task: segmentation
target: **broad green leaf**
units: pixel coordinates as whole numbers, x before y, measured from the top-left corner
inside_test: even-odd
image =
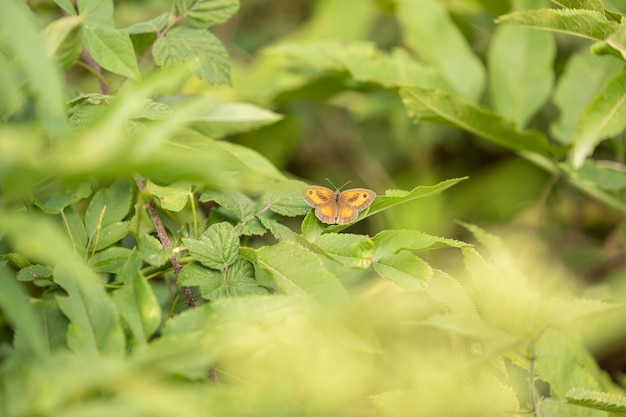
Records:
[[[584,49],[574,54],[568,61],[555,89],[554,101],[559,109],[559,117],[550,127],[550,132],[560,142],[564,144],[571,144],[579,118],[585,107],[601,89],[606,80],[622,70],[623,63],[611,56],[597,56]]]
[[[261,287],[254,277],[254,268],[250,262],[239,256],[237,260],[224,271],[218,271],[204,267],[196,263],[190,264],[184,267],[179,276],[179,285],[195,286],[199,286],[203,298],[211,301],[227,297],[237,297],[249,295],[266,294],[268,291]]]
[[[224,103],[210,109],[204,114],[199,114],[189,120],[188,126],[213,139],[218,139],[226,136],[255,130],[267,125],[275,123],[283,118],[283,116],[268,110],[246,103]]]
[[[211,225],[202,235],[200,240],[185,238],[182,239],[190,254],[200,263],[208,267],[221,271],[234,263],[238,257],[239,241],[239,236],[235,231],[232,225],[226,222]]]
[[[374,244],[371,238],[367,236],[351,234],[326,233],[315,240],[315,245],[322,249],[327,255],[339,263],[347,267],[363,269],[370,267],[374,248]]]
[[[17,280],[22,281],[31,281],[39,279],[47,279],[52,276],[52,272],[47,266],[41,265],[35,264],[37,265],[31,265],[27,267],[20,270],[16,276]]]
[[[173,255],[173,251],[164,249],[160,241],[155,236],[145,234],[138,244],[139,250],[139,254],[144,261],[153,266],[162,266],[166,264]]]
[[[589,182],[598,188],[607,191],[620,191],[626,189],[626,173],[622,170],[617,169],[609,165],[604,167],[600,162],[596,162],[592,160],[586,160],[582,167],[577,170],[568,170],[569,174],[582,180]]]
[[[65,208],[91,195],[92,191],[90,182],[83,182],[77,186],[75,190],[69,191],[60,191],[55,193],[44,203],[35,200],[35,204],[47,214],[59,214]]]
[[[275,219],[271,217],[264,213],[264,214],[257,216],[258,219],[265,229],[266,228],[277,240],[290,239],[295,239],[295,232],[288,227],[281,224]]]
[[[114,98],[113,96],[96,93],[89,93],[87,94],[81,94],[68,102],[68,109],[69,121],[74,128],[83,128],[93,123],[96,116],[102,114],[106,105],[110,103]]]
[[[488,58],[490,78],[489,76],[491,102],[497,112],[514,122],[517,127],[524,127],[538,110],[542,107],[549,98],[552,87],[554,76],[552,68],[556,50],[554,39],[552,34],[531,29],[511,26],[501,26],[496,28],[491,40]]]
[[[442,120],[469,132],[485,138],[497,144],[514,150],[531,152],[546,156],[550,154],[546,137],[535,131],[520,131],[509,121],[496,114],[482,108],[471,105],[460,98],[440,91],[414,86],[404,86],[399,89],[404,104],[411,116],[417,119],[421,117],[428,119]]]
[[[411,253],[406,251],[384,256],[372,264],[372,268],[381,276],[393,282],[398,286],[404,289],[411,290],[424,290],[427,286],[433,274],[433,271],[429,264]]]
[[[44,355],[47,351],[43,325],[29,303],[27,295],[19,283],[18,284],[5,266],[0,264],[0,307],[6,320],[10,323],[15,333],[21,344],[20,351],[29,355],[38,356]]]
[[[152,49],[152,53],[156,64],[165,67],[185,65],[198,77],[206,80],[213,84],[230,84],[230,58],[224,46],[213,34],[206,30],[188,27],[175,27],[164,36],[157,39]]]
[[[109,187],[100,189],[94,194],[85,214],[85,223],[88,234],[92,239],[97,228],[101,228],[120,221],[124,219],[131,207],[132,197],[132,192],[131,183],[127,180],[118,180]]]
[[[272,274],[279,288],[287,294],[307,295],[312,297],[319,302],[326,305],[342,305],[348,301],[347,293],[338,278],[325,267],[320,257],[294,241],[284,240],[275,245],[262,247],[257,250],[257,263]]]
[[[131,252],[128,248],[113,246],[98,252],[90,259],[89,264],[95,272],[102,273],[120,273],[125,263]]]
[[[208,190],[203,192],[199,198],[199,202],[204,202],[213,201],[235,215],[238,220],[246,220],[252,218],[255,213],[255,203],[248,197],[242,193],[234,191],[228,191]]]
[[[94,23],[86,22],[83,27],[82,36],[84,46],[97,63],[105,69],[111,72],[136,80],[141,78],[137,62],[132,43],[128,34],[124,31]]]
[[[169,22],[172,17],[170,13],[167,12],[147,21],[137,23],[122,29],[126,32],[132,35],[134,34],[157,33],[163,31],[167,26]]]
[[[553,0],[551,1],[565,8],[576,9],[584,9],[593,10],[604,14],[604,5],[602,0]]]
[[[71,322],[68,331],[68,346],[76,353],[99,353],[114,356],[121,356],[125,350],[124,335],[113,304],[103,288],[97,275],[84,265],[78,262],[66,262],[57,266],[54,271],[54,280],[67,292],[68,296],[57,296],[57,301],[62,310]]]
[[[145,345],[157,329],[161,321],[161,309],[152,289],[140,272],[141,262],[137,252],[133,251],[129,257],[119,277],[124,282],[124,287],[112,293],[112,298],[115,303],[117,310],[128,326],[133,336],[134,341],[140,345]]]
[[[239,7],[239,0],[176,0],[174,4],[174,14],[179,15],[184,14],[185,22],[192,26],[203,28],[208,28],[226,21],[238,11]]]
[[[63,211],[62,215],[64,219],[67,232],[75,252],[81,255],[84,254],[88,243],[88,238],[84,223],[77,212],[71,207],[68,209]]]
[[[301,195],[301,189],[307,185],[300,181],[290,180],[282,181],[270,187],[264,192],[259,201],[259,205],[261,209],[268,207],[273,212],[289,217],[303,215],[309,211],[310,207],[304,201]]]
[[[582,114],[575,133],[571,155],[572,165],[577,168],[581,166],[587,157],[592,154],[596,146],[603,140],[620,134],[626,127],[626,72],[622,72],[609,80],[601,91],[585,109]]]
[[[80,54],[81,50],[80,35],[80,31],[82,24],[82,18],[71,16],[66,16],[55,20],[46,27],[43,32],[47,42],[49,54],[62,68],[66,69],[74,65]]]
[[[374,248],[373,260],[377,262],[384,257],[395,254],[403,250],[414,251],[418,251],[441,248],[461,248],[471,246],[466,243],[451,239],[434,236],[412,230],[396,230],[383,231],[379,233],[372,238],[374,242]]]
[[[53,293],[50,292],[43,295],[40,300],[34,302],[34,306],[43,326],[47,345],[50,351],[54,351],[60,349],[66,352],[67,348],[67,342],[66,338],[69,322],[65,315],[62,312]]]
[[[467,290],[463,287],[459,281],[446,273],[438,270],[433,270],[433,275],[428,286],[428,294],[434,301],[443,306],[450,312],[458,312],[462,314],[472,314],[477,312],[476,307]]]
[[[114,4],[113,0],[77,0],[77,4],[80,15],[82,17],[89,23],[97,23],[112,28],[114,24],[113,16],[114,10]]]
[[[396,15],[403,33],[403,38],[407,45],[421,56],[424,60],[438,69],[449,84],[454,88],[456,92],[470,102],[477,102],[483,92],[485,80],[485,72],[480,60],[473,52],[459,29],[445,11],[442,5],[435,0],[422,0],[418,2],[411,0],[398,0],[396,6]],[[435,38],[438,42],[432,42]]]
[[[626,61],[626,27],[622,23],[617,30],[610,35],[607,39],[608,44],[619,52]]]
[[[191,186],[187,183],[177,183],[166,186],[159,186],[150,181],[148,181],[146,185],[146,192],[158,198],[163,209],[176,212],[181,211],[186,205],[189,200],[191,193]]]
[[[626,396],[608,392],[595,391],[578,387],[574,387],[565,394],[568,403],[599,410],[607,411],[613,413],[626,414]]]
[[[88,251],[93,251],[93,245],[96,245],[95,250],[99,251],[106,248],[119,241],[129,234],[129,221],[124,221],[122,222],[116,222],[105,226],[94,236],[88,249]]]
[[[20,2],[10,1],[0,1],[0,24],[3,34],[0,40],[4,56],[8,56],[13,65],[24,75],[20,79],[20,83],[25,84],[25,88],[32,96],[36,116],[47,135],[55,139],[64,138],[69,134],[70,130],[66,117],[65,96],[61,75],[58,71],[56,64],[49,58],[45,42],[39,29],[34,24],[38,19],[33,15],[30,9]],[[11,95],[9,99],[16,99]]]
[[[597,11],[589,10],[573,10],[542,9],[538,10],[529,10],[516,12],[498,17],[495,23],[502,24],[514,24],[534,28],[560,32],[599,41],[603,41],[619,27],[618,23],[606,19],[604,15]]]
[[[55,2],[59,7],[65,11],[70,15],[75,16],[77,15],[77,11],[75,10],[75,6],[73,2],[70,0],[54,0],[54,4]]]

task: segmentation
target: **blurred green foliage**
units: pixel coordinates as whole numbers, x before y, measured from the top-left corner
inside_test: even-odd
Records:
[[[612,362],[624,348],[624,217],[626,99],[624,16],[626,4],[615,0],[462,0],[248,0],[148,0],[138,1],[86,0],[4,0],[0,6],[0,414],[9,416],[334,415],[350,416],[469,415],[606,416],[624,411],[624,362]],[[323,225],[300,196],[305,181],[370,187],[378,196],[353,225]]]

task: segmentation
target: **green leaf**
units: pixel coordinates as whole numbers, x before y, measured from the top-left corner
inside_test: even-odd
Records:
[[[490,140],[499,145],[515,150],[533,152],[545,156],[550,155],[547,139],[541,133],[533,131],[518,131],[513,124],[499,115],[467,103],[460,98],[440,91],[414,86],[402,86],[400,92],[403,102],[409,114],[416,119],[423,118],[427,119],[443,120],[462,129]]]
[[[189,200],[191,193],[191,186],[187,183],[177,183],[166,186],[160,186],[148,181],[146,184],[146,192],[158,198],[163,209],[176,212],[181,211],[186,205]]]
[[[491,40],[488,58],[489,67],[490,97],[495,110],[514,122],[516,127],[524,127],[538,110],[545,104],[550,95],[554,79],[553,66],[556,49],[554,39],[552,34],[531,29],[509,26],[501,26],[496,28]]]
[[[273,212],[289,217],[303,215],[310,211],[310,207],[304,201],[301,195],[301,189],[307,185],[304,182],[292,180],[286,180],[278,183],[270,187],[264,192],[259,201],[260,208],[268,207]]]
[[[470,102],[477,102],[483,92],[485,80],[485,72],[480,60],[473,52],[459,29],[447,14],[440,3],[434,0],[422,0],[418,2],[411,0],[399,0],[396,4],[396,15],[402,30],[404,40],[408,46],[419,54],[424,60],[438,69],[449,84],[454,88],[456,92]],[[435,38],[438,42],[432,42]]]
[[[64,210],[63,214],[66,224],[67,231],[73,247],[76,252],[81,255],[84,254],[88,243],[88,238],[83,221],[74,208],[69,208],[68,210]]]
[[[273,218],[267,217],[269,216],[265,213],[256,217],[259,218],[258,219],[265,229],[266,228],[277,240],[290,239],[295,239],[295,233],[288,227],[281,224]]]
[[[234,214],[238,220],[247,220],[253,217],[255,213],[255,203],[248,197],[242,193],[234,191],[228,191],[208,190],[203,192],[199,198],[199,202],[207,202],[211,201],[216,203],[225,209]]]
[[[66,69],[74,65],[79,56],[81,51],[80,32],[82,25],[82,18],[71,16],[66,16],[58,19],[52,22],[44,29],[43,33],[47,41],[48,51],[50,55],[62,68]]]
[[[80,15],[85,18],[86,21],[92,23],[98,23],[108,27],[113,28],[114,22],[113,18],[114,8],[114,4],[113,0],[78,0],[77,4]]]
[[[238,256],[239,242],[239,236],[230,223],[224,222],[211,225],[202,235],[200,240],[185,238],[182,239],[190,254],[198,261],[207,267],[222,271],[235,262]]]
[[[626,28],[622,23],[617,30],[610,35],[607,39],[608,44],[619,52],[626,61]]]
[[[283,116],[268,110],[246,103],[224,103],[210,109],[204,114],[199,114],[194,117],[189,119],[188,125],[192,128],[205,135],[214,139],[258,129],[264,126],[275,123],[283,118]]]
[[[167,26],[169,22],[172,17],[170,13],[166,12],[154,18],[147,21],[137,23],[127,27],[123,29],[127,33],[132,35],[136,34],[157,33],[163,31]]]
[[[132,196],[132,192],[131,183],[126,180],[119,180],[107,187],[99,190],[94,194],[85,214],[85,225],[89,236],[93,236],[96,230],[99,226],[103,228],[109,225],[120,221],[124,219],[131,208]]]
[[[550,132],[560,142],[564,144],[572,143],[576,127],[581,114],[585,107],[602,88],[603,84],[623,68],[623,63],[613,57],[593,55],[590,51],[584,49],[575,53],[568,61],[562,75],[559,79],[555,90],[554,101],[559,109],[559,117],[550,127]]]
[[[626,414],[626,396],[607,392],[594,391],[587,389],[576,387],[574,387],[565,394],[568,403],[594,409],[601,410],[613,413]]]
[[[294,241],[284,240],[275,245],[262,247],[257,250],[257,263],[272,274],[279,288],[287,294],[308,295],[323,304],[342,305],[348,302],[348,296],[340,281],[324,265],[320,257]]]
[[[75,16],[77,15],[77,11],[75,10],[73,2],[70,0],[54,0],[54,4],[55,2],[59,7],[65,11],[70,15]]]
[[[6,320],[10,323],[15,332],[16,337],[20,338],[22,345],[20,351],[35,356],[42,356],[47,352],[43,324],[34,311],[28,300],[28,296],[10,273],[6,267],[0,264],[0,307]]]
[[[571,170],[570,174],[579,178],[584,181],[588,181],[596,187],[603,190],[610,191],[618,191],[626,189],[626,172],[612,167],[611,165],[603,166],[600,162],[596,162],[592,160],[586,160],[582,167],[576,171]]]
[[[129,234],[129,221],[124,221],[122,222],[116,222],[103,227],[97,235],[92,239],[90,247],[88,249],[89,251],[93,250],[93,245],[97,244],[95,250],[99,251],[106,248],[119,241]]]
[[[75,353],[98,353],[115,356],[121,356],[125,350],[124,336],[114,306],[104,290],[97,276],[83,264],[78,262],[67,262],[57,266],[54,271],[54,280],[67,292],[68,296],[57,296],[57,301],[63,312],[71,322],[68,331],[68,345]]]
[[[373,260],[377,262],[384,257],[395,254],[402,250],[415,251],[420,251],[441,248],[461,248],[470,246],[469,244],[456,240],[429,235],[424,233],[412,230],[401,230],[395,229],[380,232],[372,238],[375,246]]]
[[[92,191],[90,182],[83,182],[76,187],[76,190],[68,191],[61,191],[54,193],[44,204],[36,200],[35,204],[47,214],[59,214],[65,208],[91,195]]]
[[[127,324],[133,336],[134,341],[139,345],[145,345],[157,329],[161,321],[161,309],[152,289],[140,272],[141,265],[141,261],[137,253],[134,250],[129,257],[120,275],[120,277],[124,284],[124,287],[112,293],[112,298],[121,316]]]
[[[195,286],[199,286],[203,298],[211,301],[227,297],[235,297],[260,294],[266,294],[268,291],[261,287],[254,277],[254,269],[251,263],[243,258],[238,257],[236,261],[228,267],[226,271],[218,271],[204,267],[196,263],[190,264],[184,267],[179,276],[179,285]]]
[[[384,256],[372,264],[372,268],[381,276],[393,282],[401,288],[409,290],[424,290],[428,285],[428,283],[433,274],[433,271],[429,264],[409,252],[404,251],[399,253]]]
[[[49,279],[52,275],[52,271],[46,266],[36,264],[38,265],[31,265],[20,270],[16,278],[20,281],[31,281],[39,279]]]
[[[603,140],[619,134],[626,128],[626,72],[622,72],[609,80],[601,91],[585,109],[582,114],[574,136],[573,147],[571,154],[572,165],[577,168],[581,166],[586,158],[593,153],[596,146]]]
[[[537,10],[532,10],[520,11],[498,17],[495,23],[502,24],[513,24],[535,28],[565,33],[590,39],[600,41],[604,40],[620,26],[616,22],[608,21],[605,16],[597,11],[589,10],[568,10],[546,9],[541,9]]]
[[[99,65],[111,72],[136,80],[141,78],[136,58],[130,36],[124,31],[97,24],[85,22],[82,33],[83,43],[88,52]]]
[[[326,233],[315,240],[315,244],[319,247],[330,257],[341,264],[348,267],[363,269],[367,268],[371,265],[374,246],[372,239],[368,236],[349,234]]]
[[[222,43],[211,33],[206,30],[188,27],[175,27],[164,36],[157,39],[152,48],[152,52],[156,65],[165,67],[185,65],[198,77],[206,80],[213,84],[231,84],[230,75],[230,58]]]
[[[144,261],[151,265],[159,267],[165,265],[173,255],[173,251],[164,249],[160,241],[156,237],[146,234],[139,242],[139,254]]]
[[[91,258],[89,265],[93,268],[95,272],[102,273],[120,273],[125,263],[131,252],[128,248],[113,246],[98,252]]]
[[[584,9],[593,10],[604,14],[604,5],[602,0],[553,0],[551,1],[565,8],[576,9]]]
[[[174,4],[174,15],[184,14],[185,22],[192,26],[203,28],[208,28],[220,23],[225,22],[237,12],[239,8],[239,0],[176,0]]]

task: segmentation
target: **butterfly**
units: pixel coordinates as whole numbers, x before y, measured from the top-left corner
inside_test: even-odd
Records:
[[[318,219],[324,223],[331,224],[345,224],[350,223],[357,219],[359,212],[368,207],[375,199],[376,193],[371,190],[362,188],[349,189],[342,192],[337,188],[335,192],[328,188],[321,186],[310,186],[302,189],[302,195],[307,204],[315,209],[315,214]]]

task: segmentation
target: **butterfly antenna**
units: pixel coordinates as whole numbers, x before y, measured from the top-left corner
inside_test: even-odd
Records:
[[[342,189],[351,182],[353,181],[351,180],[348,181],[339,188],[340,190]]]
[[[336,189],[338,189],[334,184],[329,178],[325,178],[332,186],[333,187]]]

